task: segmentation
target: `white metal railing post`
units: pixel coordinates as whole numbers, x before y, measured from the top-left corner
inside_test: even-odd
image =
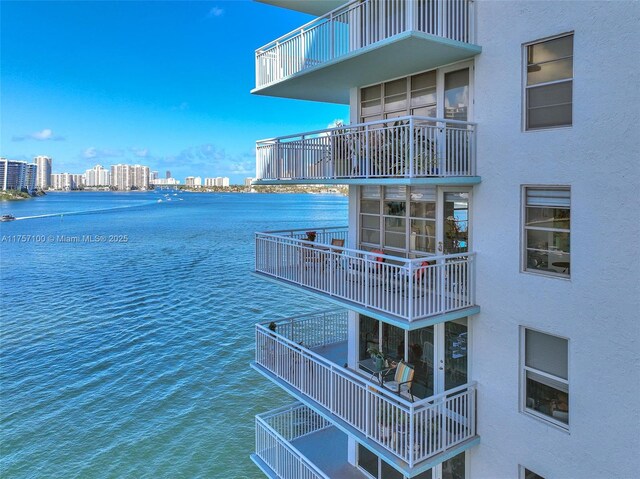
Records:
[[[298,168],[294,171],[296,171],[296,178],[301,178],[305,177],[304,172],[305,168],[304,167],[305,152],[310,149],[307,144],[307,136],[302,134],[301,149],[299,150],[299,156],[300,160],[295,162],[298,163]],[[298,155],[295,155],[295,159]],[[311,175],[306,175],[309,176]]]
[[[281,168],[280,166],[281,162],[280,141],[281,140],[277,139],[275,141],[275,153],[274,157],[275,161],[275,178],[280,180],[281,176]]]
[[[306,68],[306,52],[307,50],[305,46],[305,31],[303,27],[300,31],[300,35],[301,41],[298,46],[298,53],[299,59],[298,57],[299,64],[298,71],[302,70]]]
[[[409,170],[408,175],[411,179],[414,175],[414,170],[415,160],[414,162],[415,154],[415,150],[416,146],[415,144],[416,134],[414,120],[413,115],[409,120]],[[408,9],[411,10],[411,8]]]
[[[372,167],[372,161],[370,145],[370,132],[369,125],[365,125],[365,146],[364,163],[364,167],[365,171],[360,173],[363,174],[368,178],[369,178]]]
[[[255,76],[256,86],[259,86],[258,87],[262,84],[261,77],[262,70],[260,67],[261,54],[260,54],[259,50],[256,50],[255,63],[255,69],[256,67]]]
[[[364,284],[365,292],[364,290],[365,304],[370,306],[369,289],[369,288],[370,265],[366,256],[363,256],[362,261],[363,259],[363,271],[365,272],[364,276],[365,282],[364,280]]]
[[[329,34],[330,38],[329,55],[329,60],[333,59],[335,54],[334,50],[335,46],[335,22],[333,10],[330,14],[329,19]]]
[[[476,304],[476,298],[475,281],[476,269],[475,264],[476,260],[476,256],[477,255],[473,254],[468,257],[468,266],[470,270],[468,276],[469,280],[468,281],[468,287],[470,302],[471,305]]]
[[[437,10],[436,16],[437,22],[436,35],[440,36],[444,36],[445,29],[444,26],[445,19],[444,10],[446,0],[436,0]]]
[[[447,263],[445,258],[442,258],[439,262],[438,266],[439,278],[439,293],[438,291],[439,304],[436,312],[443,312],[446,310],[445,303],[445,290],[446,284],[445,280]],[[435,307],[433,312],[436,313]]]
[[[470,160],[470,175],[476,175],[476,170],[477,166],[476,159],[476,152],[477,144],[476,146],[477,132],[477,125],[471,125],[470,141],[471,147],[470,157],[469,162]]]
[[[468,18],[468,33],[467,42],[472,43],[476,43],[476,5],[474,0],[467,0]]]
[[[414,315],[414,264],[411,260],[408,265],[408,276],[407,280],[408,284],[408,292],[407,307],[406,316],[409,322],[413,321]]]
[[[408,459],[409,467],[413,467],[415,463],[415,426],[416,428],[415,421],[416,416],[414,407],[412,404],[410,411],[407,418],[409,422],[409,444]]]
[[[446,168],[447,163],[446,158],[446,122],[437,122],[437,135],[438,137],[436,151],[437,149],[439,176],[448,176],[448,172]]]
[[[413,1],[411,2],[407,2],[405,3],[406,13],[406,22],[405,31],[410,30],[414,30],[414,9],[416,5],[418,2]]]

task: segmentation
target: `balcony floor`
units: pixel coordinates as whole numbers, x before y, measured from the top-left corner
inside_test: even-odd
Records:
[[[345,341],[342,342],[334,343],[328,345],[320,346],[315,348],[311,348],[312,351],[316,353],[335,364],[340,366],[344,366],[348,360],[348,343]]]
[[[294,440],[291,444],[301,452],[307,459],[318,467],[328,476],[332,478],[351,479],[363,479],[368,477],[348,462],[348,436],[335,427],[331,427]]]

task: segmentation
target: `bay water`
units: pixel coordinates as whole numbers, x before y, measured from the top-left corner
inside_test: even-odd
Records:
[[[249,367],[254,353],[254,323],[330,308],[329,304],[253,276],[254,231],[347,225],[347,197],[328,195],[292,194],[214,194],[151,192],[58,192],[22,202],[0,202],[0,214],[11,213],[20,220],[0,224],[0,477],[5,478],[264,478],[248,457],[254,447],[254,415],[289,403],[293,400]]]

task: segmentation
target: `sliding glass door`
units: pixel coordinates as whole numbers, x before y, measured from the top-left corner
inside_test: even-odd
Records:
[[[429,397],[464,384],[468,381],[468,364],[467,317],[410,331],[382,322],[368,316],[360,315],[359,348],[359,361],[367,360],[373,350],[380,351],[391,361],[404,361],[413,366],[415,372],[412,393],[416,399]]]

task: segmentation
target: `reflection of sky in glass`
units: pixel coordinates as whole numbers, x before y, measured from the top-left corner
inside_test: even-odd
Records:
[[[464,86],[445,91],[445,107],[458,107],[459,105],[466,106],[468,105],[469,90],[468,86]]]

